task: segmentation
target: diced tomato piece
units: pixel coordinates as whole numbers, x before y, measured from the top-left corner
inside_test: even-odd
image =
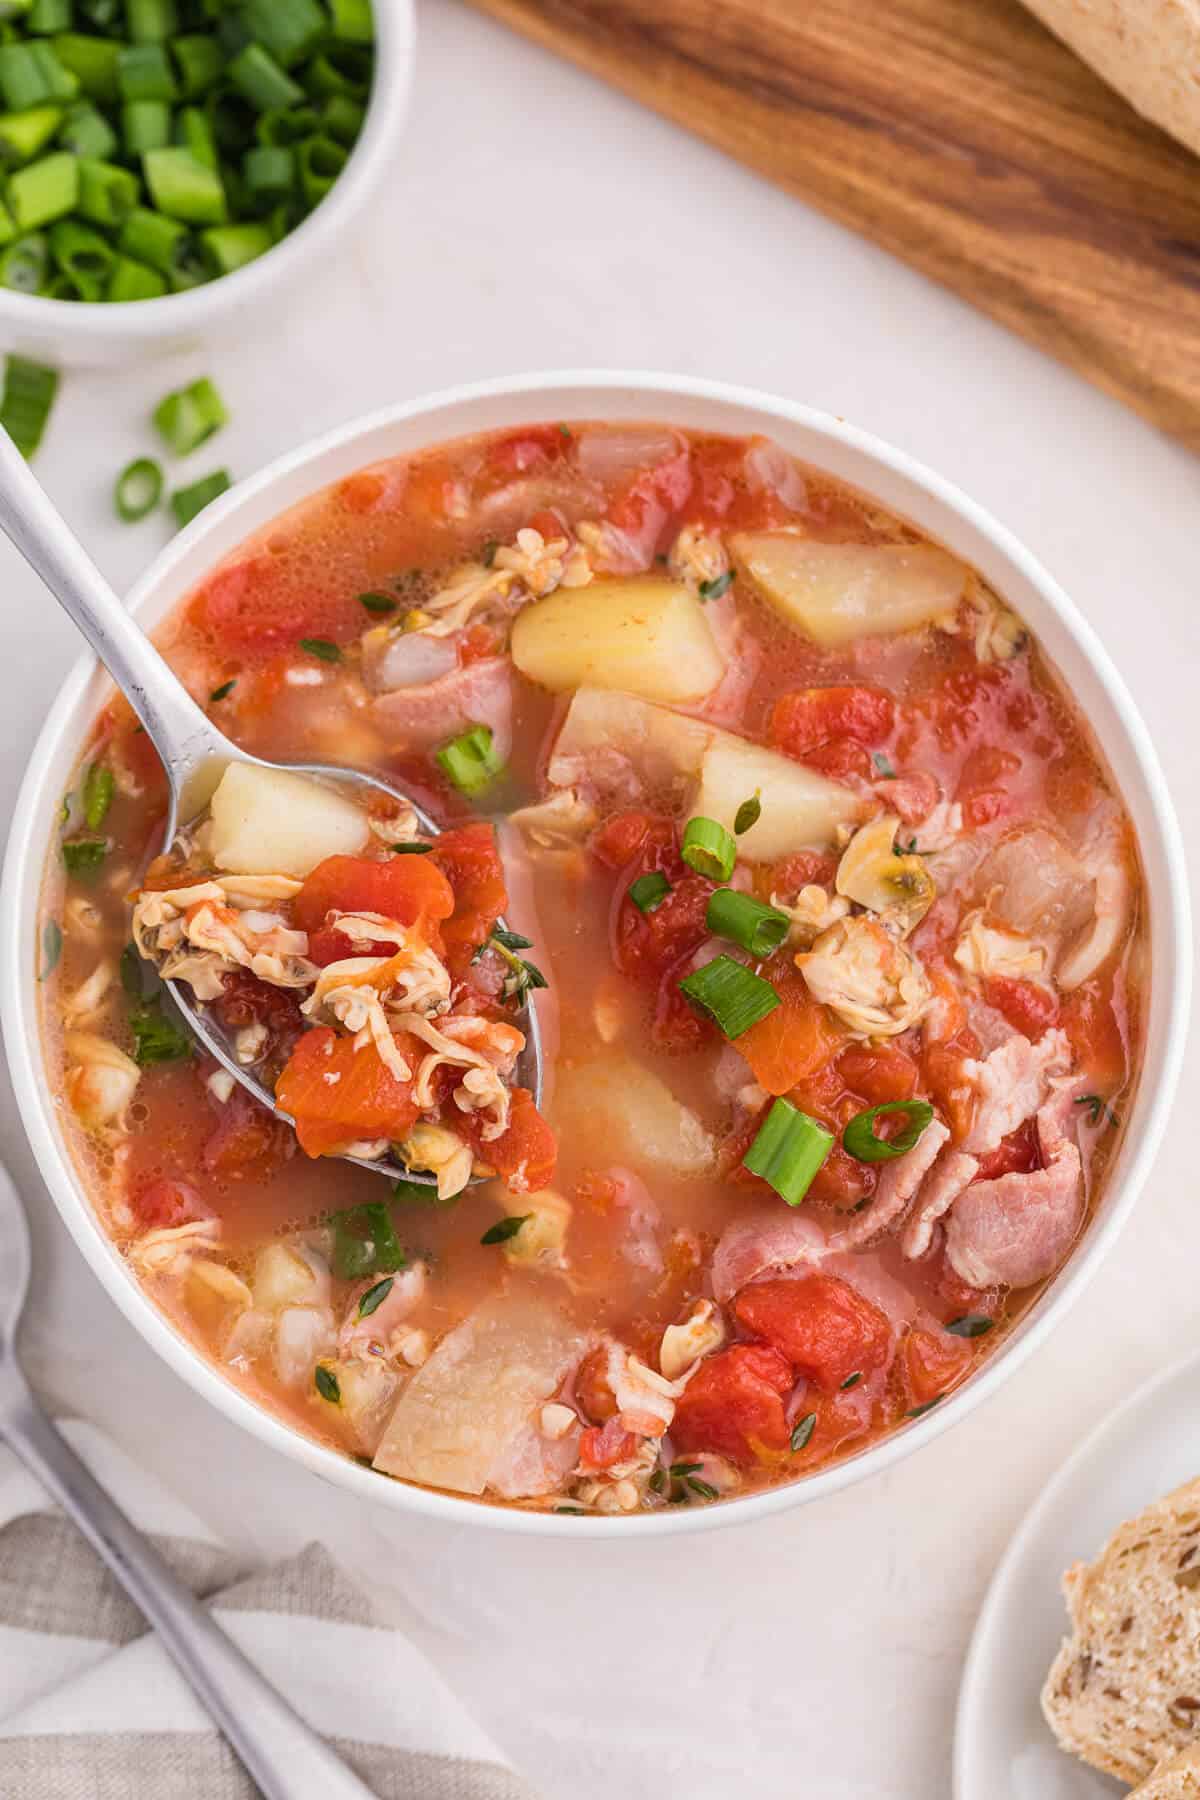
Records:
[[[642,471],[608,507],[607,520],[638,540],[651,555],[659,545],[668,522],[686,502],[692,487],[691,452],[685,447],[675,456],[650,469]]]
[[[964,823],[970,828],[978,827],[1005,816],[1013,805],[1010,779],[1022,769],[1022,758],[1014,752],[986,744],[977,746],[966,758],[954,798],[962,804]]]
[[[869,747],[885,742],[894,728],[895,710],[892,696],[882,689],[863,685],[843,685],[807,688],[782,696],[772,708],[769,730],[769,741],[788,755],[800,759],[829,739],[844,738]]]
[[[869,1046],[851,1043],[838,1057],[838,1069],[849,1089],[862,1097],[872,1106],[909,1099],[915,1094],[919,1076],[919,1068],[916,1060],[894,1045]]]
[[[749,1065],[757,1081],[772,1095],[784,1095],[816,1070],[831,1062],[846,1039],[846,1031],[829,1009],[813,998],[803,977],[787,953],[780,953],[767,963],[762,972],[780,995],[780,1005],[736,1039],[736,1046]]]
[[[874,1409],[870,1396],[857,1384],[849,1391],[820,1396],[811,1389],[793,1409],[794,1419],[802,1420],[810,1413],[815,1414],[815,1425],[807,1441],[795,1455],[791,1467],[801,1469],[825,1462],[842,1446],[864,1435],[871,1427]]]
[[[886,799],[888,810],[896,813],[903,822],[915,825],[927,819],[941,797],[941,788],[936,778],[926,771],[911,771],[899,775],[877,791]]]
[[[1003,1297],[1001,1289],[996,1287],[981,1290],[964,1281],[943,1256],[942,1266],[938,1278],[937,1289],[940,1317],[947,1323],[969,1315],[983,1316],[994,1320],[999,1317],[1003,1309]]]
[[[714,1451],[745,1467],[787,1448],[790,1435],[783,1398],[795,1384],[791,1369],[778,1351],[765,1344],[737,1344],[704,1360],[679,1399],[671,1428],[672,1441],[681,1452]]]
[[[269,1039],[263,1053],[276,1051],[282,1047],[289,1047],[302,1030],[304,1023],[300,1008],[300,997],[296,990],[282,989],[262,981],[247,970],[239,969],[225,975],[222,994],[212,1003],[212,1009],[223,1028],[230,1033],[258,1024],[267,1027]]]
[[[399,859],[434,864],[448,877],[453,893],[453,910],[441,929],[449,967],[457,977],[464,974],[477,950],[486,942],[508,903],[506,883],[493,825],[475,822],[441,833],[430,857]]]
[[[619,903],[614,926],[613,960],[624,975],[660,978],[694,953],[707,936],[706,913],[714,884],[689,869],[674,882],[665,898],[650,913],[643,913],[626,894]]]
[[[1104,1096],[1110,1096],[1124,1080],[1127,1067],[1126,1036],[1123,1013],[1119,1016],[1107,983],[1102,979],[1092,979],[1074,990],[1063,1000],[1059,1020],[1070,1041],[1078,1063]]]
[[[325,927],[309,935],[308,959],[322,969],[336,962],[359,956],[392,956],[397,946],[384,940],[372,940],[368,942],[355,942],[343,932],[334,927]]]
[[[1034,1041],[1058,1021],[1059,1003],[1052,991],[1032,981],[995,975],[984,982],[984,997],[988,1004],[998,1010],[1015,1029]]]
[[[490,660],[503,652],[506,640],[504,632],[497,624],[487,621],[478,621],[465,631],[459,641],[458,655],[460,664],[464,667],[480,661]]]
[[[547,543],[568,534],[568,529],[562,516],[553,508],[546,508],[533,512],[528,522],[530,528],[537,531]]]
[[[200,1158],[206,1171],[229,1178],[260,1180],[283,1166],[294,1152],[295,1138],[286,1125],[252,1099],[240,1088],[235,1088],[221,1108],[218,1125],[204,1145]]]
[[[886,1363],[892,1344],[891,1326],[886,1316],[848,1283],[836,1277],[816,1274],[798,1278],[779,1278],[751,1284],[737,1295],[732,1306],[737,1320],[747,1330],[767,1340],[796,1368],[825,1393],[836,1392],[853,1373],[867,1374]]]
[[[222,569],[208,579],[187,609],[191,623],[209,636],[219,653],[259,657],[295,646],[302,638],[319,637],[343,643],[362,630],[363,612],[354,594],[338,593],[317,583],[300,594],[284,560],[263,550]]]
[[[144,1229],[173,1228],[211,1216],[211,1209],[206,1205],[197,1189],[189,1183],[173,1176],[160,1176],[133,1192],[130,1197],[130,1204],[140,1226]]]
[[[718,1035],[714,1022],[694,1009],[680,989],[679,980],[686,971],[687,958],[664,978],[659,987],[651,1030],[652,1041],[661,1048],[674,1053],[692,1052],[711,1042],[716,1042]]]
[[[435,925],[450,918],[455,906],[455,895],[443,871],[435,865],[433,856],[396,856],[381,860],[339,855],[326,858],[309,874],[293,904],[293,918],[298,928],[314,934],[324,925],[329,911],[375,913],[408,927],[423,921]]]
[[[806,885],[830,886],[835,879],[838,858],[820,851],[800,851],[792,854],[771,867],[763,896],[767,898],[772,891],[785,896],[794,896]]]
[[[605,866],[615,871],[623,871],[650,846],[666,857],[673,854],[675,845],[675,826],[669,818],[641,811],[629,811],[612,816],[597,828],[591,839],[590,849]]]
[[[869,780],[874,772],[869,751],[849,737],[839,737],[828,740],[805,753],[803,760],[808,767],[813,768],[835,780],[846,781],[853,779]]]
[[[910,1408],[926,1405],[945,1394],[963,1374],[973,1357],[969,1341],[949,1334],[939,1334],[913,1327],[905,1335],[900,1346],[899,1357],[906,1398]]]
[[[510,1118],[507,1130],[500,1138],[484,1140],[481,1134],[483,1122],[478,1114],[447,1113],[447,1124],[469,1143],[479,1158],[494,1167],[513,1193],[533,1193],[544,1189],[553,1178],[557,1157],[557,1140],[552,1129],[540,1114],[528,1089],[516,1087],[511,1090]]]
[[[839,1142],[833,1145],[825,1161],[814,1176],[806,1197],[814,1203],[831,1207],[840,1212],[849,1212],[873,1193],[878,1179],[878,1166],[862,1163],[850,1156]]]
[[[1011,1173],[1027,1173],[1035,1171],[1042,1166],[1035,1118],[1031,1118],[1011,1133],[992,1151],[980,1159],[976,1179],[989,1180]]]
[[[624,1429],[615,1418],[602,1427],[588,1427],[581,1435],[579,1445],[579,1460],[583,1468],[592,1471],[602,1471],[633,1457],[637,1453],[638,1439],[634,1434]]]
[[[364,469],[344,478],[337,488],[338,498],[345,510],[357,516],[369,513],[381,500],[386,490],[386,478],[381,474]]]
[[[322,1027],[303,1033],[276,1085],[277,1100],[295,1121],[297,1138],[309,1157],[336,1153],[352,1142],[385,1138],[393,1142],[404,1139],[419,1115],[410,1080],[401,1080],[386,1066],[373,1042],[357,1050],[354,1040]],[[417,1040],[398,1033],[396,1042],[402,1056],[415,1068],[424,1049]]]

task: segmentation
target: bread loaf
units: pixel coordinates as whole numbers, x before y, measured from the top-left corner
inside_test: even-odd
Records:
[[[1200,1800],[1200,1751],[1188,1749],[1158,1766],[1152,1775],[1129,1796],[1129,1800]]]
[[[1200,0],[1025,0],[1030,10],[1140,112],[1193,150],[1200,154]]]
[[[1168,1785],[1149,1789],[1155,1800],[1200,1792],[1193,1764],[1170,1776],[1161,1766],[1184,1750],[1200,1746],[1200,1479],[1192,1481],[1120,1526],[1093,1563],[1072,1565],[1062,1582],[1073,1629],[1052,1666],[1042,1694],[1043,1711],[1059,1742],[1091,1765],[1133,1785],[1154,1776]]]

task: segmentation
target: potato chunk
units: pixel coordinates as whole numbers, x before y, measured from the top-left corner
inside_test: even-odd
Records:
[[[567,787],[583,777],[599,790],[621,787],[631,769],[646,789],[680,797],[685,783],[690,783],[697,775],[713,732],[712,726],[624,693],[584,686],[574,695],[554,747],[548,771],[551,784]]]
[[[968,569],[942,549],[928,545],[866,545],[822,543],[788,532],[737,533],[729,543],[738,567],[785,620],[818,643],[833,646],[861,636],[904,632],[952,613],[963,595]]]
[[[654,1172],[666,1170],[682,1176],[701,1175],[712,1167],[715,1157],[715,1142],[695,1112],[678,1100],[664,1082],[648,1068],[631,1059],[618,1056],[565,1069],[559,1077],[553,1118],[560,1130],[587,1129],[595,1143],[604,1146],[604,1158]]]
[[[732,832],[739,806],[757,794],[761,808],[758,821],[738,838],[738,855],[752,861],[772,861],[803,849],[829,846],[839,825],[856,823],[862,816],[863,802],[847,788],[782,755],[723,732],[715,732],[702,761],[699,790],[692,806],[693,813],[716,820]]]
[[[517,618],[511,639],[514,665],[529,678],[556,692],[588,685],[619,690],[652,700],[685,703],[699,700],[719,683],[725,668],[700,603],[687,588],[670,580],[650,577],[595,581],[584,589],[560,589],[524,610]]]
[[[367,845],[370,825],[365,811],[331,789],[300,775],[233,762],[225,771],[211,799],[212,855],[217,869],[242,874],[284,874],[303,879],[323,859],[334,854],[356,854]]]

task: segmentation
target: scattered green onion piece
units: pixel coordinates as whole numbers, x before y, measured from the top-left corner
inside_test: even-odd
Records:
[[[5,206],[0,201],[0,245],[11,243],[17,234],[15,225]]]
[[[117,164],[100,159],[80,158],[78,162],[79,186],[77,209],[82,216],[101,226],[119,227],[138,203],[140,196],[140,184],[135,174]]]
[[[328,663],[339,663],[342,659],[342,651],[336,643],[324,638],[301,638],[298,642],[298,647],[306,653],[321,661]]]
[[[223,78],[225,67],[225,59],[218,43],[212,36],[205,34],[189,34],[173,38],[170,48],[178,73],[180,89],[185,99],[202,97]]]
[[[171,451],[178,456],[187,455],[209,439],[227,422],[228,416],[219,392],[209,378],[204,377],[166,395],[153,411],[152,422]]]
[[[20,237],[6,247],[0,257],[0,284],[16,291],[29,294],[38,292],[46,278],[49,264],[49,248],[47,238],[40,232]]]
[[[223,223],[227,215],[226,197],[219,173],[208,167],[188,150],[172,146],[149,152],[142,160],[146,181],[156,208],[167,216],[190,224],[211,225]]]
[[[394,597],[378,592],[365,592],[358,596],[359,602],[369,614],[381,616],[390,614],[396,610],[398,603]]]
[[[477,724],[439,750],[434,760],[453,785],[465,795],[472,796],[484,790],[495,779],[504,765],[496,751],[491,727]]]
[[[734,836],[741,836],[751,829],[759,820],[762,810],[761,799],[757,792],[739,805],[734,821]]]
[[[193,1046],[191,1038],[173,1016],[164,1010],[160,997],[131,1009],[128,1022],[134,1039],[133,1058],[142,1068],[185,1059],[192,1054]]]
[[[885,1103],[862,1111],[849,1121],[843,1132],[843,1145],[848,1153],[861,1162],[872,1163],[900,1157],[915,1146],[934,1116],[933,1107],[926,1101],[913,1099]],[[879,1118],[897,1114],[907,1116],[908,1126],[892,1140],[880,1139],[875,1132],[875,1121]]]
[[[706,913],[706,927],[712,935],[730,940],[758,960],[766,958],[782,944],[787,935],[790,921],[785,913],[748,895],[723,887],[711,894]]]
[[[122,521],[129,523],[139,522],[158,506],[162,496],[164,482],[163,471],[157,462],[149,458],[138,458],[127,465],[118,476],[114,491],[114,507]]]
[[[795,1206],[802,1201],[813,1179],[827,1158],[834,1143],[833,1136],[814,1120],[784,1099],[776,1099],[742,1162],[746,1168],[766,1181],[789,1205]]]
[[[206,256],[218,275],[228,274],[244,266],[273,247],[275,239],[268,225],[255,223],[243,223],[212,227],[200,232],[200,241]]]
[[[82,299],[98,302],[104,298],[117,256],[108,241],[97,231],[72,219],[63,219],[53,224],[49,236],[51,257],[59,270],[68,277]]]
[[[174,276],[192,252],[192,238],[186,227],[140,206],[128,215],[122,226],[117,241],[120,252],[133,260],[142,262],[169,277]]]
[[[688,821],[684,831],[681,849],[682,859],[695,871],[713,881],[728,882],[733,873],[737,856],[736,844],[732,835],[719,822],[703,817],[694,817]]]
[[[307,71],[306,84],[311,95],[322,97],[342,92],[363,101],[369,92],[372,69],[371,55],[365,48],[347,44],[330,43],[312,59]]]
[[[71,0],[32,0],[24,20],[24,26],[27,31],[39,35],[50,35],[67,30],[71,24],[72,8]]]
[[[97,832],[107,816],[115,791],[115,780],[110,770],[100,762],[89,766],[82,788],[82,801],[85,823],[90,831]]]
[[[170,145],[172,128],[170,107],[166,102],[154,100],[125,102],[121,110],[122,140],[126,152],[132,160],[152,150]]]
[[[259,142],[270,147],[292,147],[303,140],[321,132],[323,116],[314,107],[295,107],[297,108],[272,109],[260,115],[256,127],[256,136]]]
[[[688,999],[711,1017],[727,1038],[735,1039],[780,1005],[780,996],[770,983],[728,956],[719,955],[679,982],[679,987]]]
[[[510,1215],[500,1220],[481,1235],[480,1244],[487,1246],[501,1244],[515,1237],[531,1214],[524,1215]]]
[[[208,504],[230,488],[232,484],[228,471],[220,470],[172,494],[170,503],[177,525],[182,528],[192,521]]]
[[[69,109],[58,133],[58,140],[62,147],[77,156],[84,156],[102,160],[108,159],[119,149],[120,141],[117,134],[106,118],[90,102],[81,102]]]
[[[457,1201],[463,1190],[444,1199],[439,1197],[436,1182],[423,1183],[401,1179],[394,1183],[392,1189],[392,1197],[405,1205],[448,1206]]]
[[[316,0],[246,0],[241,12],[251,37],[263,44],[283,67],[290,67],[310,54],[323,39],[328,28],[326,15]]]
[[[205,167],[215,172],[219,170],[219,157],[212,120],[202,107],[188,106],[180,109],[175,120],[175,145],[187,151]]]
[[[20,111],[49,102],[72,100],[78,94],[80,85],[77,77],[61,63],[50,44],[39,41],[32,43],[14,43],[0,46],[0,94],[8,111]]]
[[[126,28],[130,39],[135,43],[163,43],[174,36],[179,28],[179,15],[174,0],[125,0]]]
[[[21,111],[0,115],[0,163],[7,165],[23,164],[29,161],[48,145],[59,130],[64,118],[63,107],[44,105]]]
[[[305,99],[304,91],[279,65],[267,50],[257,43],[250,43],[228,65],[228,77],[257,111],[297,105]]]
[[[40,443],[57,392],[58,376],[57,371],[11,354],[6,358],[3,393],[0,403],[0,423],[26,459],[31,458]]]
[[[115,32],[120,29],[122,17],[122,0],[77,0],[78,9],[83,16],[84,21],[102,31]]]
[[[57,921],[48,918],[42,932],[43,965],[38,977],[39,981],[46,981],[60,962],[63,945],[63,933]]]
[[[701,581],[698,585],[698,594],[701,601],[705,602],[722,597],[728,590],[733,583],[734,577],[732,570],[726,570],[724,573],[710,580]]]
[[[362,103],[345,94],[336,94],[328,97],[321,113],[321,133],[347,146],[352,145],[360,134],[366,117],[366,108]]]
[[[242,169],[248,196],[252,204],[263,210],[268,210],[281,199],[288,197],[292,191],[295,180],[295,159],[292,151],[286,147],[255,145],[244,154]]]
[[[629,897],[637,908],[644,914],[653,912],[663,901],[671,890],[669,881],[661,872],[651,871],[637,878],[631,883],[628,891]]]
[[[415,841],[395,842],[388,846],[389,852],[396,855],[415,854],[430,854],[434,848],[433,844]]]
[[[102,104],[114,104],[119,97],[118,71],[121,46],[115,42],[94,36],[75,33],[67,33],[54,38],[53,47],[60,64],[75,76],[81,91],[93,100]]]
[[[63,840],[60,847],[64,864],[69,873],[77,875],[94,872],[107,857],[110,847],[107,838],[81,837]]]
[[[236,678],[230,678],[213,690],[209,696],[209,703],[217,703],[226,699],[236,686]]]
[[[339,1381],[335,1372],[323,1364],[316,1364],[314,1372],[314,1383],[317,1392],[322,1399],[333,1405],[341,1405],[341,1393]]]
[[[797,1420],[792,1430],[790,1441],[790,1447],[793,1452],[798,1452],[806,1448],[813,1435],[817,1421],[817,1416],[816,1412],[810,1412]]]
[[[309,206],[316,206],[331,189],[346,165],[348,154],[344,146],[329,137],[318,135],[301,142],[297,149],[300,188]]]
[[[125,302],[147,300],[161,297],[167,293],[167,282],[161,274],[148,266],[127,257],[119,256],[114,265],[107,296],[109,302]]]
[[[204,110],[209,122],[212,135],[219,150],[229,154],[239,154],[255,139],[256,123],[255,110],[240,92],[229,85],[225,84],[211,90],[204,100]]]
[[[370,0],[329,0],[333,36],[338,40],[363,45],[368,45],[374,42],[374,21]]]
[[[17,226],[24,231],[32,230],[74,211],[80,199],[80,161],[66,151],[53,153],[31,163],[10,176],[6,192],[7,202]]]
[[[154,100],[169,102],[178,99],[178,87],[166,50],[159,44],[136,44],[121,48],[118,59],[118,88],[124,101]]]
[[[395,1273],[407,1266],[408,1258],[396,1234],[386,1202],[373,1202],[334,1214],[333,1269],[339,1279],[356,1279],[369,1274]]]
[[[944,1327],[948,1333],[967,1339],[973,1339],[984,1335],[993,1328],[995,1322],[990,1317],[980,1314],[965,1314],[951,1321]]]

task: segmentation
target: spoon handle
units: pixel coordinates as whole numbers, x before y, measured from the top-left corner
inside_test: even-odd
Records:
[[[19,1371],[9,1364],[0,1391],[0,1434],[63,1508],[143,1614],[267,1800],[295,1800],[299,1794],[320,1794],[323,1800],[370,1800],[370,1791],[290,1707],[176,1577],[158,1552],[111,1499],[40,1408]]]
[[[167,769],[176,792],[192,772],[215,755],[229,757],[233,749],[214,727],[129,615],[117,595],[53,505],[5,431],[0,428],[0,527],[76,624],[137,713]]]

